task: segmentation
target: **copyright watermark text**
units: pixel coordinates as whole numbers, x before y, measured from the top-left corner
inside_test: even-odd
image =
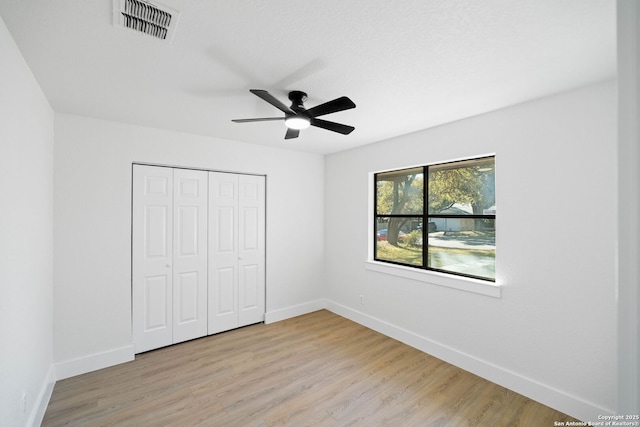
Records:
[[[553,425],[556,427],[591,426],[601,426],[605,427],[622,426],[627,426],[640,427],[640,415],[598,415],[597,420],[589,421],[555,421]]]

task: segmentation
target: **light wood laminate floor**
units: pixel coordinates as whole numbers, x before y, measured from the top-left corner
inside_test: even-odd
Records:
[[[56,384],[42,426],[48,426],[321,426],[553,426],[555,421],[575,420],[563,414],[330,312],[324,310],[267,325],[259,324],[138,355],[134,361],[60,381]]]

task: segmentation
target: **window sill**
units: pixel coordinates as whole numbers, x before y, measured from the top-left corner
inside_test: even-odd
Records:
[[[501,298],[501,287],[494,283],[470,278],[453,276],[436,272],[423,270],[380,262],[374,261],[365,261],[365,269],[395,276],[446,287],[497,298]]]

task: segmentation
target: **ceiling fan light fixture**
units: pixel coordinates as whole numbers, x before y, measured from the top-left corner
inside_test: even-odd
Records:
[[[317,117],[354,108],[357,106],[347,97],[343,96],[316,106],[310,109],[304,108],[304,102],[307,98],[306,93],[299,91],[293,91],[289,92],[289,98],[292,102],[291,107],[287,106],[265,90],[255,89],[250,89],[250,92],[275,107],[279,110],[284,113],[284,117],[274,117],[247,119],[233,119],[232,122],[239,123],[284,120],[287,130],[285,136],[285,140],[296,138],[300,135],[300,130],[313,126],[344,135],[350,134],[356,128],[346,125],[317,118]]]
[[[302,116],[290,116],[285,119],[285,125],[290,129],[300,130],[308,128],[310,125],[310,119],[306,117]]]

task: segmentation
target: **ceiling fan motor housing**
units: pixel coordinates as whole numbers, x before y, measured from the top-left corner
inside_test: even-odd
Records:
[[[300,91],[290,91],[288,97],[290,101],[292,101],[291,109],[297,113],[306,111],[306,108],[304,107],[304,103],[307,99],[307,93]]]

